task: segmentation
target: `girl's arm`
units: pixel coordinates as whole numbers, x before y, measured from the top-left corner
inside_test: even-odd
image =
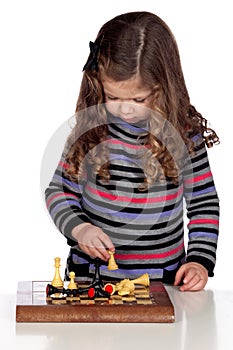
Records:
[[[108,250],[114,251],[115,249],[110,239],[102,230],[102,229],[92,225],[87,215],[83,211],[81,202],[83,189],[82,184],[73,182],[67,177],[65,170],[68,165],[65,160],[68,147],[66,146],[60,161],[48,188],[45,190],[46,203],[48,210],[52,219],[59,230],[67,239],[67,243],[72,246],[75,246],[80,249],[93,258],[98,257],[104,260],[108,260],[109,258]]]
[[[82,184],[72,182],[67,176],[65,171],[68,165],[65,160],[68,149],[68,145],[66,145],[63,153],[59,163],[51,181],[48,187],[45,192],[45,196],[47,208],[53,221],[57,227],[60,232],[67,238],[67,243],[72,246],[77,245],[77,241],[72,235],[72,230],[81,224],[90,222],[89,218],[83,213],[81,202],[82,196]]]
[[[187,251],[187,266],[182,268],[184,269],[183,273],[185,277],[187,275],[189,268],[197,268],[197,273],[201,275],[201,279],[205,278],[202,276],[212,277],[215,265],[219,226],[219,201],[209,163],[206,148],[200,137],[197,137],[195,142],[196,144],[195,154],[191,156],[186,165],[184,173],[184,190],[187,208],[188,226],[188,235],[189,237]],[[204,271],[202,267],[206,268]],[[181,270],[179,274],[181,277]]]
[[[67,243],[72,246],[77,245],[77,242],[72,235],[73,228],[81,224],[90,222],[87,216],[83,213],[81,204],[82,192],[82,188],[81,184],[75,183],[70,180],[67,176],[65,171],[68,166],[65,159],[68,150],[68,146],[66,145],[59,163],[51,181],[48,188],[45,191],[46,205],[52,219],[55,224],[60,232],[67,238]]]

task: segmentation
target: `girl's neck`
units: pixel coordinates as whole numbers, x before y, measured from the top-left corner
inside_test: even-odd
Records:
[[[120,118],[113,115],[109,112],[107,112],[108,116],[108,122],[111,123],[116,124],[119,128],[126,129],[130,132],[130,131],[136,134],[140,135],[140,134],[144,135],[148,134],[148,125],[147,121],[143,121],[136,123],[130,124]]]

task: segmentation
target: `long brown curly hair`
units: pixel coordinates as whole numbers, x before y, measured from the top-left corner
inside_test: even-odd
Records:
[[[105,141],[108,137],[107,113],[104,107],[105,97],[101,81],[105,77],[117,82],[127,80],[133,77],[140,77],[141,81],[153,91],[153,96],[150,108],[161,115],[174,127],[190,153],[194,153],[194,144],[191,136],[201,134],[204,141],[209,148],[220,141],[214,130],[207,126],[207,120],[191,105],[183,74],[176,40],[167,25],[157,15],[147,12],[132,12],[117,16],[103,25],[98,34],[95,43],[99,48],[97,69],[85,69],[76,108],[76,124],[69,138],[70,146],[66,159],[69,164],[67,174],[75,181],[87,171],[88,166],[92,165],[93,173],[98,174],[101,179],[108,181],[110,177],[108,151]],[[155,180],[167,177],[177,183],[179,175],[178,164],[174,159],[179,159],[181,150],[176,144],[177,138],[170,135],[168,143],[174,143],[170,146],[174,151],[170,152],[166,143],[162,142],[156,130],[157,122],[152,113],[148,121],[148,129],[147,142],[149,146],[143,157],[143,165],[145,176],[145,184],[152,184]],[[156,166],[158,161],[162,167]],[[90,52],[89,61],[92,54]]]

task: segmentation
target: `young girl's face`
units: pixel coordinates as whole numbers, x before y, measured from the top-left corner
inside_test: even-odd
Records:
[[[119,82],[105,78],[102,81],[105,97],[106,107],[109,112],[115,116],[120,118],[125,121],[131,124],[134,124],[148,119],[150,112],[150,108],[149,110],[152,94],[152,90],[148,87],[141,84],[140,78],[136,77],[131,79]]]

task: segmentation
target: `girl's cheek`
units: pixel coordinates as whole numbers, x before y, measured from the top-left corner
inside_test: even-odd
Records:
[[[110,113],[114,115],[117,114],[117,106],[113,103],[106,103],[106,108]]]

